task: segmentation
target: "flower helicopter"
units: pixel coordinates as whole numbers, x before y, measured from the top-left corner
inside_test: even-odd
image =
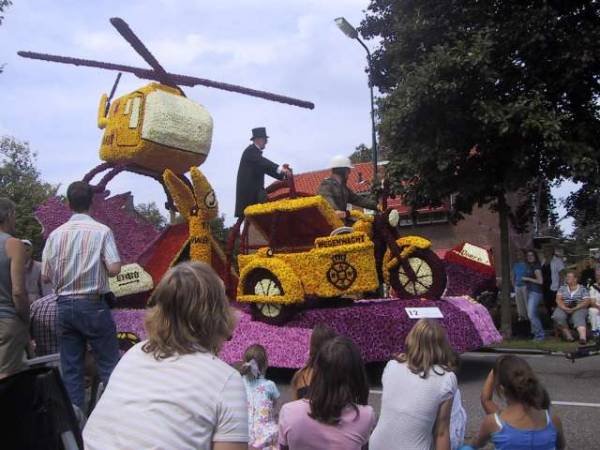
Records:
[[[150,69],[78,58],[24,51],[17,52],[21,57],[51,62],[111,70],[119,72],[109,95],[103,94],[100,100],[97,121],[99,128],[104,130],[100,148],[100,158],[105,162],[91,170],[83,179],[90,183],[94,177],[108,170],[95,188],[101,193],[109,181],[123,170],[151,177],[164,186],[162,175],[167,168],[180,176],[192,167],[201,165],[205,160],[211,148],[213,124],[210,113],[201,105],[186,97],[180,86],[192,87],[199,85],[229,91],[313,110],[314,103],[286,96],[221,82],[185,75],[168,73],[122,18],[111,18],[110,22],[121,35],[149,65]],[[122,72],[131,73],[141,79],[152,80],[149,84],[113,100]],[[175,211],[169,192],[165,189],[168,209]]]

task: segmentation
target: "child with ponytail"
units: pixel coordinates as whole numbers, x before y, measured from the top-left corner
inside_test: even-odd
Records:
[[[498,357],[495,367],[489,374],[482,391],[481,399],[483,407],[487,414],[481,425],[478,437],[470,446],[463,446],[462,449],[479,448],[491,440],[497,450],[543,450],[564,449],[566,445],[561,422],[558,416],[549,412],[550,402],[549,395],[527,362],[522,358],[512,355]],[[493,400],[493,392],[505,400],[506,406],[502,411]]]
[[[244,355],[244,360],[240,368],[240,372],[246,389],[247,398],[249,429],[249,450],[259,449],[278,450],[278,428],[274,413],[276,402],[280,395],[275,383],[264,378],[268,367],[267,353],[264,347],[255,343],[247,348]]]

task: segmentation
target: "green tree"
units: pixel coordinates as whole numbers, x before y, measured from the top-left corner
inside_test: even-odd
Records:
[[[363,143],[359,144],[355,150],[349,157],[352,163],[354,164],[368,162],[372,161],[372,151],[370,147],[368,147]]]
[[[9,6],[13,3],[9,0],[0,0],[0,25],[1,25],[4,18],[3,13],[8,6]],[[2,73],[4,65],[0,63],[0,73]]]
[[[372,152],[371,147],[367,147],[363,142],[356,147],[354,151],[349,157],[353,164],[368,162],[372,162]],[[380,143],[378,147],[378,161],[380,162],[387,159],[389,155],[389,149],[384,145]]]
[[[574,230],[572,234],[574,248],[572,252],[578,255],[586,254],[590,248],[600,248],[600,178],[594,179],[596,180],[585,183],[580,190],[569,196],[565,205],[570,216],[574,218]]]
[[[16,233],[17,237],[31,240],[34,246],[34,255],[39,257],[43,244],[42,227],[34,216],[35,209],[49,198],[56,195],[58,187],[41,180],[40,175],[36,167],[36,153],[31,150],[27,142],[20,142],[11,137],[0,137],[0,196],[9,198],[17,204],[17,216]]]
[[[219,242],[222,248],[225,249],[228,237],[229,228],[225,226],[225,216],[222,214],[217,217],[211,220],[210,225],[210,230],[212,235],[215,240]]]
[[[470,213],[475,205],[491,205],[498,213],[501,238],[502,294],[502,332],[510,337],[509,270],[508,234],[510,216],[516,213],[507,200],[507,194],[525,190],[535,179],[551,182],[559,177],[583,176],[598,169],[600,133],[599,89],[600,59],[600,3],[592,0],[567,2],[546,0],[490,1],[372,0],[360,30],[365,38],[378,38],[379,48],[374,52],[372,80],[384,95],[378,103],[381,136],[392,149],[390,172],[394,188],[413,206],[436,205],[451,194],[456,194],[456,219]]]
[[[163,216],[158,207],[156,203],[153,201],[149,203],[141,203],[135,206],[135,211],[150,223],[154,225],[157,229],[161,230],[165,228],[167,224],[167,219]]]
[[[4,18],[5,17],[1,14],[13,3],[9,0],[0,0],[0,25],[1,25]]]

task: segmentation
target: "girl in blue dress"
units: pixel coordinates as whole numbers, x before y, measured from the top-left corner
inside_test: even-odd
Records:
[[[471,444],[472,448],[465,445],[464,449],[483,447],[490,439],[497,450],[545,450],[564,449],[566,445],[561,422],[559,417],[549,412],[550,402],[548,394],[527,362],[523,359],[513,355],[498,357],[495,368],[489,375],[482,392],[482,403],[487,415],[483,421],[477,439]],[[492,399],[494,391],[506,401],[506,406],[502,411]]]

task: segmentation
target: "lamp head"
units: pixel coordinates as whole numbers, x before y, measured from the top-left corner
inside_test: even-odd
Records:
[[[338,27],[343,33],[349,37],[349,38],[354,39],[358,38],[358,33],[356,29],[344,18],[340,17],[335,19],[335,22]]]

